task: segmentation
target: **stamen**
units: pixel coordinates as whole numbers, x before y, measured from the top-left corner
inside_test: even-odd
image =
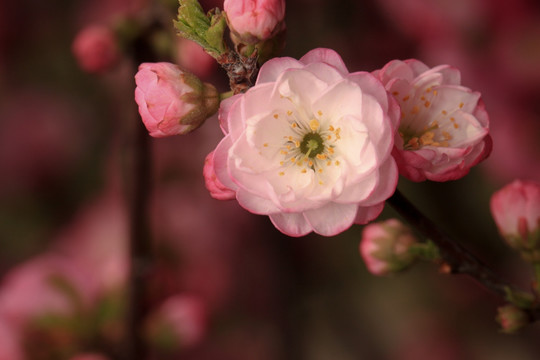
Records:
[[[319,122],[315,119],[312,119],[309,123],[309,125],[312,131],[316,131],[319,127],[320,126]]]

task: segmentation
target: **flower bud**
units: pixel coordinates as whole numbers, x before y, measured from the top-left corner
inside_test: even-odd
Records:
[[[513,305],[509,304],[507,305],[497,308],[498,312],[496,318],[501,327],[501,331],[505,333],[513,333],[520,329],[524,326],[529,323],[528,317],[526,313],[521,309]]]
[[[145,125],[151,136],[156,137],[162,137],[187,133],[199,127],[204,121],[219,109],[219,95],[215,87],[210,84],[201,82],[195,75],[182,70],[177,66],[170,63],[161,62],[159,63],[144,63],[139,66],[139,70],[135,76],[137,86],[135,90],[135,99],[139,107],[139,112]]]
[[[270,39],[285,28],[284,18],[285,14],[285,0],[224,0],[224,8],[232,35],[234,41],[252,45],[262,41]]]
[[[364,260],[369,271],[375,275],[388,275],[405,269],[414,262],[415,256],[408,252],[411,245],[415,244],[417,240],[409,228],[396,219],[390,219],[383,222],[371,223],[364,228],[360,245],[360,252]]]
[[[213,151],[206,156],[205,163],[203,170],[203,174],[205,181],[206,188],[209,190],[211,196],[216,199],[221,200],[230,200],[236,198],[236,192],[228,188],[224,185],[221,182],[217,177],[214,168],[214,163],[213,159],[214,155]]]
[[[492,195],[490,204],[492,215],[496,223],[500,233],[510,246],[522,252],[523,257],[527,260],[533,262],[540,262],[540,184],[530,181],[525,181],[515,180]]]
[[[82,69],[90,73],[100,73],[109,70],[118,63],[120,56],[117,40],[115,34],[109,27],[102,25],[92,25],[79,32],[75,38],[72,45],[72,51]]]

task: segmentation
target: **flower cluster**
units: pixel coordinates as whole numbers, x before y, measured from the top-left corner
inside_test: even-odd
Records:
[[[291,236],[302,236],[312,231],[328,236],[337,234],[355,223],[364,224],[376,218],[382,210],[385,200],[393,194],[398,178],[396,163],[400,174],[414,181],[427,180],[446,181],[460,178],[490,153],[491,145],[488,128],[488,117],[478,93],[461,86],[459,72],[447,65],[430,69],[418,60],[392,62],[372,74],[361,72],[349,73],[338,54],[328,49],[315,49],[298,60],[287,58],[274,58],[262,66],[256,84],[245,93],[226,100],[221,105],[219,117],[225,136],[213,154],[212,161],[219,184],[234,192],[240,204],[252,213],[268,215],[278,229]]]

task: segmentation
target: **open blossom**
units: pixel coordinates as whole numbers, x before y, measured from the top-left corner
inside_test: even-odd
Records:
[[[234,35],[239,37],[244,41],[248,43],[255,43],[259,41],[268,39],[273,36],[278,32],[284,29],[285,4],[285,0],[225,0],[223,5],[225,10],[230,27]]]
[[[267,215],[279,230],[291,236],[301,236],[313,231],[326,236],[331,236],[343,231],[355,223],[366,223],[379,215],[386,199],[394,193],[398,177],[396,164],[391,155],[393,140],[399,119],[399,110],[395,102],[376,78],[365,72],[349,73],[338,53],[328,49],[314,49],[299,60],[288,58],[274,58],[262,66],[255,86],[243,94],[228,99],[221,105],[220,122],[226,136],[216,148],[213,159],[217,177],[223,185],[236,192],[236,198],[242,206],[253,213]]]
[[[530,181],[515,180],[492,195],[490,204],[493,217],[502,236],[505,238],[509,245],[519,250],[528,251],[530,255],[536,254],[537,259],[530,260],[540,261],[540,184]]]
[[[395,143],[394,155],[401,174],[413,181],[422,181],[427,179],[435,181],[445,181],[459,179],[468,173],[470,168],[486,158],[491,151],[491,138],[489,134],[489,120],[479,93],[460,85],[460,74],[458,70],[447,65],[438,66],[430,69],[423,62],[412,59],[404,61],[393,60],[374,73],[383,83],[388,91],[398,102],[401,108],[401,121]]]
[[[151,136],[156,137],[162,137],[187,133],[199,127],[206,119],[217,111],[219,104],[219,97],[216,89],[210,84],[201,82],[195,75],[182,70],[176,65],[164,62],[158,63],[144,63],[139,66],[139,70],[135,76],[137,86],[135,90],[135,99],[139,108],[139,112],[144,123]]]
[[[402,270],[411,264],[416,259],[408,251],[409,247],[417,241],[409,228],[396,219],[390,219],[386,221],[369,224],[364,228],[360,245],[360,253],[365,262],[368,269],[372,274],[379,275],[387,275]]]

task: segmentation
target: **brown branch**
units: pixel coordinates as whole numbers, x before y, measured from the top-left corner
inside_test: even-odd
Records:
[[[428,239],[432,241],[438,248],[443,261],[443,267],[447,268],[448,273],[468,275],[489,290],[509,302],[509,294],[523,294],[524,292],[516,289],[512,286],[506,283],[480,260],[461,245],[442,232],[432,221],[423,214],[397,190],[393,196],[388,199],[387,203],[391,205],[405,220],[413,226]],[[529,316],[531,322],[540,320],[540,307],[536,306],[525,310]]]
[[[222,55],[217,59],[218,63],[225,69],[229,78],[230,89],[236,94],[242,93],[248,90],[254,83],[254,78],[258,70],[257,63],[257,50],[255,50],[250,57],[245,57],[234,51],[228,51]]]

